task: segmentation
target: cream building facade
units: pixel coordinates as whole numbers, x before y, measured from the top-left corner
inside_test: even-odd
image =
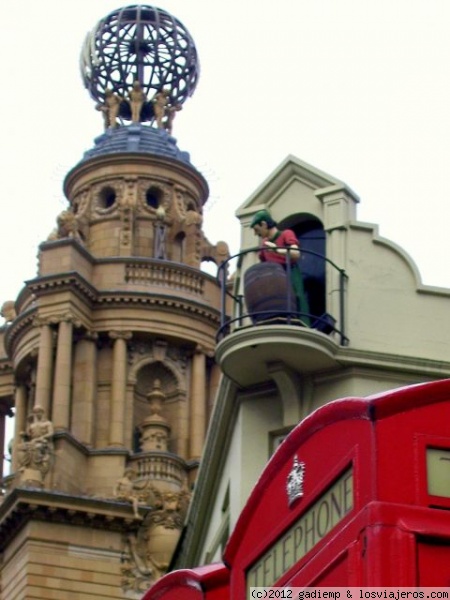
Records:
[[[447,317],[450,306],[450,290],[424,286],[414,262],[398,245],[379,236],[377,226],[357,221],[358,197],[346,184],[292,156],[288,156],[237,211],[242,233],[241,253],[229,292],[233,309],[223,312],[216,358],[223,374],[214,406],[202,462],[182,541],[178,546],[172,568],[191,567],[219,560],[226,541],[253,487],[275,448],[295,425],[316,408],[337,398],[368,395],[411,384],[450,376],[450,323]],[[246,273],[259,261],[254,247],[259,243],[250,226],[253,217],[260,209],[268,209],[281,228],[294,229],[302,249],[301,263],[305,288],[309,295],[312,318],[309,327],[277,319],[256,321],[247,316]],[[334,450],[324,447],[324,455]]]

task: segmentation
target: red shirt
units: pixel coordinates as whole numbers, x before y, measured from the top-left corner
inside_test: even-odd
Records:
[[[280,254],[272,250],[268,247],[264,245],[264,241],[270,241],[275,243],[277,247],[284,247],[295,246],[299,247],[299,244],[295,234],[292,230],[287,229],[279,233],[277,237],[273,236],[272,238],[264,238],[262,246],[259,252],[259,257],[262,262],[272,262],[284,265],[287,260],[287,254]],[[290,257],[292,263],[297,262],[297,257],[293,257],[291,252]]]

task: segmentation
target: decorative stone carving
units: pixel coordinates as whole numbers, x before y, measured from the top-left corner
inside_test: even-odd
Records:
[[[150,510],[136,534],[129,534],[126,541],[122,571],[122,582],[124,591],[143,592],[166,572],[180,535],[186,514],[191,494],[186,490],[175,492],[155,492],[157,499],[155,510]]]
[[[165,89],[160,89],[155,95],[152,100],[153,106],[153,111],[156,122],[157,128],[164,128],[165,124],[163,122],[164,117],[166,116],[166,112],[169,104],[170,94],[169,90]]]
[[[134,515],[136,519],[142,519],[142,517],[139,513],[139,505],[145,504],[141,501],[142,493],[146,486],[146,482],[142,482],[140,483],[136,482],[136,471],[131,468],[126,468],[123,476],[117,481],[113,493],[115,499],[122,501],[129,502],[132,504]]]
[[[161,339],[155,339],[152,343],[146,342],[134,342],[130,344],[130,363],[136,366],[143,363],[157,361],[165,364],[168,369],[173,373],[177,380],[180,387],[183,387],[183,380],[189,361],[187,350],[174,345],[168,345],[166,341]]]
[[[137,80],[135,80],[130,91],[128,100],[130,107],[131,114],[131,118],[132,122],[137,123],[141,121],[141,111],[146,100],[146,96],[141,86],[141,83]]]
[[[104,122],[104,129],[106,130],[109,128],[116,128],[118,125],[117,119],[119,115],[120,105],[123,100],[123,98],[114,92],[110,89],[106,89],[104,103],[102,104],[100,103],[96,105],[96,109],[102,113]]]
[[[132,332],[126,331],[109,331],[108,334],[111,340],[122,339],[126,341],[130,340],[132,337]]]
[[[202,215],[201,215],[194,210],[191,209],[186,212],[185,222],[186,226],[196,225],[200,228],[202,224],[203,220],[203,219]]]
[[[124,182],[120,179],[115,178],[102,181],[102,182],[92,186],[91,195],[92,193],[91,208],[91,217],[115,214],[118,209],[120,199],[124,192]]]
[[[73,201],[73,209],[78,218],[85,215],[89,206],[90,196],[90,189],[84,189],[77,194]]]
[[[48,237],[49,241],[66,238],[74,238],[81,241],[81,237],[79,229],[79,225],[77,217],[71,209],[63,210],[56,218],[57,226]]]
[[[171,136],[173,129],[173,123],[177,112],[183,109],[181,104],[176,104],[167,107],[166,109],[164,122],[163,125],[168,132]]]
[[[165,211],[163,207],[159,206],[156,210],[156,220],[154,224],[154,251],[153,255],[155,259],[167,260],[166,241],[166,233],[167,227],[165,221]]]
[[[164,208],[166,221],[170,221],[171,215],[171,188],[166,184],[158,179],[140,178],[137,185],[137,201],[138,211],[150,214],[154,217],[156,217],[156,212],[159,207]],[[152,189],[157,191],[159,200],[157,206],[149,204],[147,200],[147,192]]]
[[[186,199],[186,189],[178,185],[174,186],[174,203],[173,201],[174,212],[176,216],[179,221],[183,220],[186,216],[186,208],[187,204]]]
[[[18,461],[21,481],[42,487],[45,476],[49,470],[53,460],[54,455],[53,438],[54,430],[52,422],[46,419],[45,412],[42,407],[36,405],[28,418],[29,422],[26,431],[21,433],[22,442],[18,446]]]
[[[5,301],[2,306],[0,310],[0,314],[5,320],[5,322],[12,322],[15,318],[16,316],[15,303],[14,301]]]
[[[201,254],[203,260],[210,260],[214,262],[218,266],[219,266],[230,258],[230,254],[228,245],[226,242],[222,241],[217,242],[215,245],[211,244],[206,237],[203,237],[202,244]],[[228,279],[228,265],[222,272],[221,276]]]

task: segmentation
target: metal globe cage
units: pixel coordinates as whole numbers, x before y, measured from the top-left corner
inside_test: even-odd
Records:
[[[83,45],[80,60],[81,75],[85,86],[94,100],[99,103],[104,103],[105,93],[109,90],[125,98],[135,81],[139,81],[142,89],[149,101],[144,105],[141,121],[148,121],[153,119],[151,100],[155,94],[163,89],[169,91],[171,104],[180,106],[194,93],[199,77],[199,60],[194,42],[188,31],[181,22],[164,10],[155,7],[143,5],[131,5],[112,12],[100,21],[87,35]],[[120,117],[126,120],[130,118],[128,102],[123,102],[120,109]]]

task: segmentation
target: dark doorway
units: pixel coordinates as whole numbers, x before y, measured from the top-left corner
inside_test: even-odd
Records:
[[[302,272],[304,288],[308,298],[310,311],[311,315],[319,318],[325,315],[326,311],[326,280],[325,259],[326,251],[325,234],[322,223],[315,216],[303,214],[305,215],[297,215],[295,221],[291,218],[289,223],[283,223],[282,228],[288,227],[294,231],[299,241],[299,245],[301,250],[301,256],[299,264]],[[314,319],[311,324],[314,326]]]

